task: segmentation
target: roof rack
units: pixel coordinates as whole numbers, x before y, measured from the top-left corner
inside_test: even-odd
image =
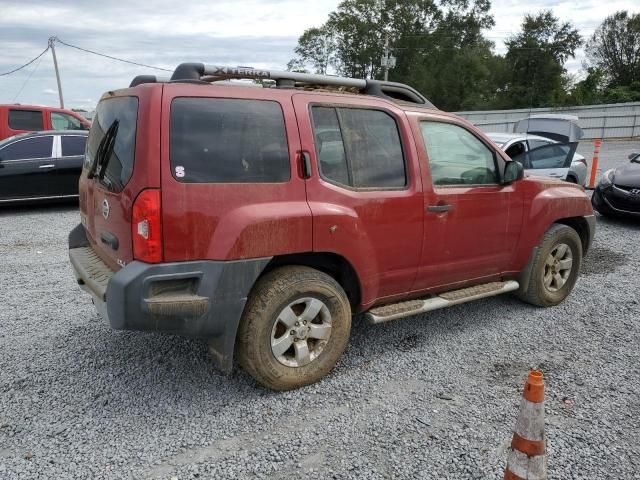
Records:
[[[274,80],[277,87],[284,88],[311,86],[323,86],[352,88],[364,94],[395,100],[399,100],[434,108],[433,104],[419,92],[406,84],[366,79],[359,79],[335,76],[273,70],[264,70],[247,67],[232,67],[213,65],[206,65],[202,63],[181,63],[175,70],[169,80],[150,75],[141,75],[134,78],[129,86],[131,87],[146,83],[186,82],[199,83],[206,83],[234,79]]]

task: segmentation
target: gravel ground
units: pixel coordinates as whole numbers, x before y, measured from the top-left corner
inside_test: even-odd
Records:
[[[79,219],[74,205],[0,210],[0,479],[69,478],[216,478],[457,478],[500,479],[503,475],[507,448],[516,418],[523,382],[530,367],[543,369],[546,379],[546,416],[550,479],[640,478],[640,400],[637,383],[640,372],[640,251],[637,247],[640,223],[599,219],[595,244],[573,294],[560,307],[537,309],[506,295],[377,326],[356,321],[347,351],[331,375],[318,384],[294,392],[274,393],[260,388],[240,369],[227,378],[211,368],[204,342],[169,336],[113,331],[97,316],[89,299],[75,284],[67,259],[66,235]]]

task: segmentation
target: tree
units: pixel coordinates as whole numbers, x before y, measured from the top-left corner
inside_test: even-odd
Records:
[[[604,20],[587,43],[586,51],[589,59],[594,66],[604,72],[608,88],[630,87],[635,82],[640,82],[640,14],[630,14],[626,11],[618,11]]]
[[[306,70],[306,66],[310,64],[314,72],[320,74],[326,74],[329,66],[334,63],[334,59],[335,47],[332,40],[332,33],[325,27],[319,28],[311,28],[305,31],[298,41],[298,44],[294,51],[298,57],[288,63],[289,70],[301,71]]]
[[[511,108],[539,107],[564,103],[566,99],[566,88],[567,81],[564,63],[575,55],[575,51],[582,43],[581,37],[570,22],[561,23],[550,11],[543,11],[535,15],[525,15],[522,25],[522,31],[504,42],[508,49],[505,58],[510,70],[510,76],[505,93]]]
[[[397,66],[390,74],[390,80],[409,83],[426,95],[438,106],[447,109],[471,108],[479,104],[485,104],[491,95],[488,80],[492,74],[485,61],[492,56],[492,44],[484,39],[480,30],[493,26],[489,0],[425,0],[344,0],[321,27],[308,29],[299,39],[296,56],[289,64],[289,68],[300,69],[310,67],[319,72],[320,58],[329,58],[328,64],[338,73],[346,76],[362,78],[382,78],[381,60],[386,39],[390,42],[391,54],[397,58]],[[326,49],[328,53],[325,57],[318,55]]]

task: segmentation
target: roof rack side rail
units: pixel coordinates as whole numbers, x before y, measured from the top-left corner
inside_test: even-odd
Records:
[[[362,93],[394,100],[400,100],[412,103],[420,104],[435,108],[431,102],[419,92],[410,86],[400,83],[325,75],[273,70],[259,69],[248,67],[233,67],[196,63],[183,63],[178,66],[171,77],[170,82],[209,82],[232,79],[256,79],[271,80],[275,81],[277,86],[284,87],[291,87],[309,85],[321,85],[339,87],[354,88]],[[150,76],[139,76],[131,83],[142,77],[148,78]],[[141,80],[136,84],[149,83]]]

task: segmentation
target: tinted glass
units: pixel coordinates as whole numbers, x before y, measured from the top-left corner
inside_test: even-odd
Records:
[[[467,130],[456,125],[445,123],[428,121],[421,123],[421,129],[427,151],[433,184],[438,185],[466,185],[493,184],[497,183],[497,178],[493,152],[483,143]]]
[[[83,130],[85,129],[81,122],[76,118],[70,115],[64,113],[52,112],[51,117],[52,128],[55,130]]]
[[[523,164],[526,169],[542,169],[565,168],[569,167],[575,151],[575,143],[563,144],[549,144],[532,150],[513,159]]]
[[[98,105],[89,135],[85,161],[85,167],[93,164],[100,145],[105,139],[105,134],[115,122],[118,126],[111,154],[108,158],[97,159],[102,164],[107,161],[104,177],[102,183],[110,190],[116,192],[121,191],[129,180],[133,172],[134,162],[136,130],[138,107],[138,100],[134,97],[117,97],[109,99],[102,100]]]
[[[322,176],[325,178],[344,185],[352,185],[349,172],[341,133],[336,110],[335,108],[319,107],[313,107],[312,111],[314,136],[316,152]]]
[[[353,176],[353,186],[369,188],[394,188],[406,186],[406,177],[403,153],[396,122],[390,115],[381,111],[349,108],[342,108],[338,110],[341,118],[342,133]]]
[[[552,142],[550,141],[541,140],[535,139],[528,139],[529,147],[532,150],[539,147],[548,145]]]
[[[84,155],[87,137],[83,136],[65,136],[67,135],[61,137],[62,156],[80,156]]]
[[[172,101],[170,127],[170,155],[173,176],[180,181],[214,183],[270,183],[287,181],[290,177],[290,164],[283,113],[278,102],[239,99],[194,98],[179,98]]]
[[[43,119],[43,115],[41,111],[21,110],[9,110],[8,122],[11,129],[18,130],[40,131],[44,129]]]
[[[43,137],[36,137],[18,141],[8,145],[0,150],[0,160],[17,160],[24,159],[47,158],[51,157],[52,151],[53,137],[49,136],[45,136]]]
[[[396,122],[391,116],[384,112],[376,110],[351,108],[313,107],[312,112],[316,151],[322,176],[328,180],[358,188],[400,188],[406,185],[406,174],[403,153]]]

